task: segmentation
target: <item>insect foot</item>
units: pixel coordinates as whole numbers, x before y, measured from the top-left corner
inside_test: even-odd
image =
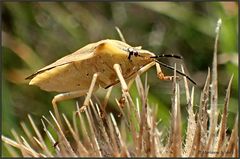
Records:
[[[83,105],[79,110],[81,113],[86,111],[87,107],[87,105]]]
[[[123,96],[119,99],[118,103],[119,102],[121,108],[124,108],[126,101],[125,97]]]
[[[161,80],[168,80],[172,81],[174,78],[174,76],[166,76],[161,72],[157,74],[157,77]],[[177,81],[179,79],[181,78],[178,76],[176,76]]]
[[[128,88],[122,88],[122,90],[126,93],[128,93],[129,92]]]

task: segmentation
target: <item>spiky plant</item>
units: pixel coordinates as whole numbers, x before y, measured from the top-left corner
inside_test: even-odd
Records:
[[[194,111],[193,107],[194,99],[194,87],[190,90],[186,78],[184,78],[185,91],[188,104],[188,121],[185,140],[181,134],[180,91],[179,83],[176,79],[176,70],[174,73],[172,99],[171,122],[167,140],[164,139],[163,132],[158,127],[158,123],[156,117],[157,107],[150,106],[148,102],[148,87],[146,77],[144,85],[138,75],[135,81],[138,92],[138,96],[136,105],[129,93],[123,92],[124,102],[115,101],[121,113],[121,120],[117,125],[116,118],[112,113],[108,114],[104,111],[110,94],[111,90],[107,93],[103,103],[100,105],[91,101],[90,105],[84,113],[79,112],[79,106],[77,102],[77,111],[72,113],[72,124],[63,113],[62,115],[65,127],[61,127],[59,121],[57,121],[54,115],[50,112],[52,119],[48,119],[43,116],[42,120],[43,129],[49,139],[44,139],[36,125],[29,114],[29,120],[34,130],[35,134],[31,134],[25,124],[20,123],[27,137],[20,136],[12,129],[12,133],[15,139],[10,139],[2,134],[2,139],[11,156],[50,157],[60,156],[69,157],[75,157],[79,156],[96,157],[110,156],[119,157],[134,157],[138,156],[149,157],[239,157],[238,136],[238,115],[236,116],[235,123],[230,136],[226,135],[227,123],[227,118],[231,86],[233,75],[231,78],[227,88],[223,112],[221,116],[217,110],[218,93],[217,84],[217,43],[219,34],[220,22],[219,20],[215,45],[212,72],[209,68],[205,84],[201,94],[198,111]],[[21,153],[19,155],[12,147],[19,149]],[[49,140],[52,144],[47,144]],[[220,123],[217,122],[220,117]]]

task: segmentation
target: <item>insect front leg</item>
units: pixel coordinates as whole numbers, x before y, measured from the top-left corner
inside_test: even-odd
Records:
[[[147,71],[149,69],[156,64],[154,61],[144,66],[137,72],[133,75],[128,83],[128,90],[130,88],[134,81],[138,73],[138,75],[140,75]]]
[[[159,79],[164,80],[173,80],[174,76],[168,76],[164,75],[164,74],[161,69],[160,65],[158,63],[154,63],[156,64],[157,76]],[[180,77],[176,76],[177,79]]]

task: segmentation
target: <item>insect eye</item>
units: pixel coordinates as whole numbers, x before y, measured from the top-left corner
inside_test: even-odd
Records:
[[[129,53],[128,59],[130,60],[132,55],[137,56],[138,56],[138,52],[132,48],[128,48],[127,50]]]
[[[138,52],[135,50],[134,49],[133,54],[134,56],[138,56]]]

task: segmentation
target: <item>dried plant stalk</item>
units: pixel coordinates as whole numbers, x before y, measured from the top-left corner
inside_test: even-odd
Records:
[[[199,108],[195,113],[193,109],[194,97],[194,87],[191,88],[191,94],[186,78],[184,78],[184,84],[186,95],[186,99],[188,106],[188,122],[186,133],[186,138],[184,141],[181,132],[180,92],[181,88],[176,78],[176,69],[174,73],[171,119],[171,123],[169,127],[168,138],[164,139],[162,135],[162,130],[158,128],[157,107],[150,106],[148,102],[148,95],[149,87],[146,78],[144,85],[139,76],[136,77],[135,82],[138,92],[138,96],[135,104],[130,93],[123,92],[123,97],[126,103],[121,103],[116,98],[116,103],[121,114],[120,125],[117,121],[115,115],[106,113],[105,109],[111,94],[111,89],[109,89],[102,104],[99,105],[91,101],[89,106],[84,113],[80,113],[78,104],[77,102],[76,112],[73,112],[73,123],[62,113],[64,123],[60,123],[55,119],[61,117],[59,113],[55,117],[50,111],[52,122],[43,116],[42,124],[43,126],[43,131],[39,131],[30,115],[29,120],[37,137],[33,136],[31,132],[24,123],[20,123],[26,135],[20,136],[12,129],[12,133],[15,139],[11,139],[2,134],[2,140],[6,145],[9,154],[15,157],[19,156],[28,157],[102,157],[106,156],[123,157],[239,157],[238,136],[238,115],[236,118],[233,130],[229,136],[226,132],[227,126],[227,116],[230,99],[230,90],[233,78],[233,75],[229,82],[226,94],[223,113],[220,124],[217,123],[218,118],[217,107],[218,94],[217,87],[217,66],[216,55],[220,24],[219,22],[215,44],[213,66],[211,74],[209,69],[204,87],[201,93]],[[45,134],[50,141],[53,147],[48,147],[44,138]],[[20,150],[18,154],[13,147]],[[66,137],[70,134],[73,140]],[[54,131],[49,131],[51,127]],[[55,134],[57,134],[57,138],[54,138]],[[183,66],[182,71],[184,72]]]

